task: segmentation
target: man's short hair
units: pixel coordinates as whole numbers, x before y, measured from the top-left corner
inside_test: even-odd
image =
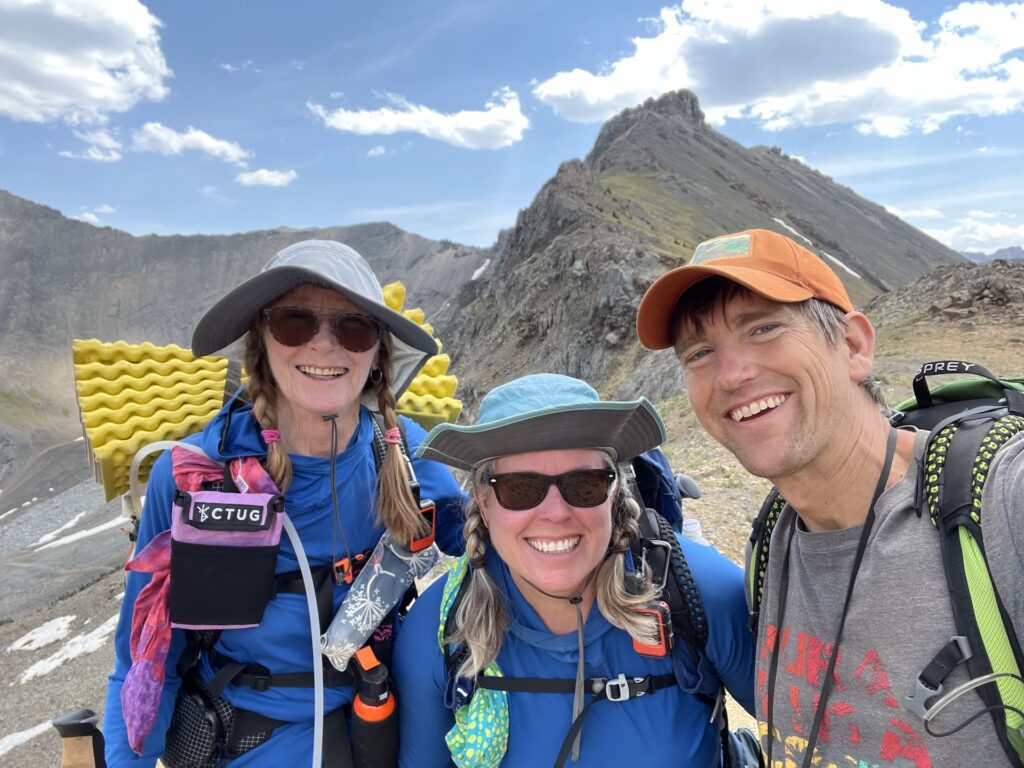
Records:
[[[671,340],[673,346],[677,345],[682,327],[691,328],[699,334],[703,332],[706,323],[711,316],[733,298],[753,297],[757,294],[739,283],[720,276],[711,276],[700,281],[685,292],[685,300],[678,301],[671,315]],[[831,346],[837,347],[843,337],[846,312],[833,304],[816,298],[787,304],[798,314],[806,320]],[[877,406],[884,412],[888,411],[881,385],[872,375],[859,382]]]

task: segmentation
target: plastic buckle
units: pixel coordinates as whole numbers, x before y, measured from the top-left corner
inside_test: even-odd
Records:
[[[643,539],[641,542],[641,573],[649,569],[652,575],[652,583],[657,584],[659,592],[663,591],[667,583],[669,572],[672,552],[671,545],[667,542],[657,539]],[[653,568],[648,564],[647,557],[647,553],[649,549],[664,549],[664,554],[663,567],[659,578],[655,578],[655,574]]]
[[[262,693],[267,691],[270,687],[270,681],[271,679],[269,674],[254,674],[252,679],[251,688],[253,691]]]
[[[425,499],[420,502],[420,512],[429,524],[429,532],[419,539],[411,539],[408,548],[410,552],[418,552],[431,546],[435,542],[436,526],[436,505],[431,499]]]
[[[629,699],[629,687],[628,682],[624,674],[620,673],[617,678],[607,680],[605,683],[604,694],[609,701],[621,702]]]
[[[904,702],[905,708],[915,714],[923,720],[926,720],[928,715],[928,708],[927,704],[930,699],[942,695],[944,691],[944,687],[941,683],[937,688],[933,688],[925,683],[919,676],[915,682],[915,690],[904,698]]]
[[[339,585],[343,583],[348,584],[352,583],[354,576],[351,559],[350,557],[343,557],[335,562],[333,566],[333,572],[335,583]]]

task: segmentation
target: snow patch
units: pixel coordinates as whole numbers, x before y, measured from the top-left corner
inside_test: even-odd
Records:
[[[74,527],[88,513],[82,511],[69,521],[57,529],[40,537],[38,541],[30,546],[39,546],[55,540],[62,533]]]
[[[108,522],[100,525],[39,546],[32,551],[36,552],[65,545],[109,530],[116,529],[122,526],[131,523],[126,518],[119,516]]]
[[[7,517],[17,511],[18,508],[12,508],[0,515],[0,520],[1,520]]]
[[[473,281],[477,280],[484,272],[490,263],[490,258],[487,258],[482,265],[475,270],[472,275],[470,279]]]
[[[861,278],[861,275],[851,269],[840,260],[826,252],[822,251],[823,255],[847,272],[857,278]]]
[[[7,652],[18,650],[36,650],[57,641],[62,640],[68,635],[72,623],[75,619],[76,615],[68,615],[53,619],[34,629],[16,640],[8,647]]]
[[[809,246],[813,246],[812,241],[800,233],[784,221],[778,218],[773,218],[774,221],[797,237],[805,241]]]
[[[0,739],[0,757],[16,747],[27,742],[51,728],[52,726],[50,721],[46,721],[29,729],[5,736]]]
[[[119,617],[115,614],[90,633],[74,637],[58,651],[50,656],[32,665],[21,674],[19,683],[23,684],[33,679],[47,674],[59,668],[67,662],[80,656],[100,650],[107,642],[110,635],[114,632]]]

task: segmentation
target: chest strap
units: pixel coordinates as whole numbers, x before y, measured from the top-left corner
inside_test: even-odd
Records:
[[[210,662],[217,671],[207,684],[215,695],[220,695],[228,685],[247,687],[258,692],[264,692],[273,687],[298,688],[313,688],[313,671],[271,674],[263,665],[252,663],[248,664],[236,661],[215,650],[210,650]],[[323,665],[323,681],[325,687],[353,686],[353,677],[350,670],[339,671],[321,657]]]

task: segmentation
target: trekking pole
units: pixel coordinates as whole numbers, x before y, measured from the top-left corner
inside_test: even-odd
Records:
[[[97,728],[98,716],[89,709],[77,709],[58,717],[51,722],[62,738],[62,751],[60,768],[106,768],[104,753],[104,741],[101,731]]]

